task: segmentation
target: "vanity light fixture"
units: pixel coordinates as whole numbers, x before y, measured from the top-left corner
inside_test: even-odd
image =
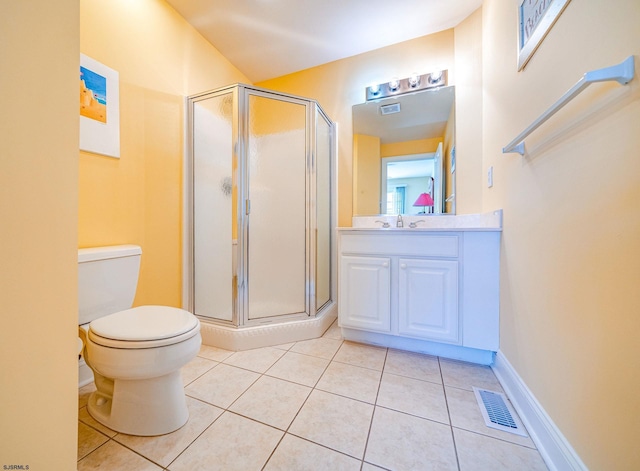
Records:
[[[392,78],[389,82],[373,85],[366,88],[366,101],[374,100],[425,89],[441,87],[447,85],[447,81],[448,75],[447,70],[440,70],[434,72],[421,75],[414,73],[408,78],[402,79]]]

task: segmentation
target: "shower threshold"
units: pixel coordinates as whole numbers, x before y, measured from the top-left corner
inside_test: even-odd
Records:
[[[203,345],[212,346],[232,351],[239,351],[284,344],[321,337],[337,317],[337,302],[314,317],[308,319],[240,328],[220,325],[201,318],[201,333]]]

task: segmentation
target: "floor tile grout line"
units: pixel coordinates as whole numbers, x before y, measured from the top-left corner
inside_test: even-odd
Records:
[[[375,417],[378,398],[381,386],[385,368],[389,352],[388,347],[385,352],[385,356],[381,373],[376,394],[375,402],[374,402],[372,414],[370,421],[366,439],[365,442],[365,446],[362,459],[364,464],[366,456],[367,451],[373,423]],[[360,466],[364,468],[364,465]]]
[[[470,429],[458,426],[455,426],[451,428],[470,433],[509,444],[532,450],[539,451],[535,446],[535,443],[533,446],[529,446],[502,438],[489,435],[483,433],[476,430],[470,430]],[[529,438],[531,437],[526,437]]]
[[[120,433],[116,434],[112,439],[113,441],[119,445],[127,449],[148,461],[158,466],[162,469],[164,469],[164,466],[156,462],[149,457],[143,455],[139,452],[135,450],[123,443],[122,443],[115,439],[116,436],[120,434]]]
[[[83,460],[85,459],[98,450],[104,446],[110,441],[113,439],[109,437],[108,436],[108,440],[101,444],[81,458],[78,459],[77,462],[78,463]]]
[[[288,431],[284,433],[283,437],[287,435],[294,437],[313,444],[320,447],[334,452],[361,462],[364,460],[359,458],[358,458],[343,451],[341,451],[308,438],[299,435]]]
[[[185,388],[202,377],[203,376],[214,369],[222,363],[214,360],[208,360],[211,361],[215,363],[217,363],[211,367],[201,374],[197,376],[197,377],[185,384],[183,382],[183,387]]]
[[[399,413],[411,417],[431,422],[437,424],[443,425],[451,427],[451,423],[447,423],[434,419],[413,414],[408,412],[377,404],[375,404],[375,407],[389,411]]]
[[[193,445],[204,433],[220,419],[224,413],[224,409],[223,412],[214,419],[208,426],[203,429],[201,433],[197,434],[197,436],[186,445],[182,450],[165,468],[168,469],[175,461],[179,459],[179,457],[183,455],[187,449]],[[200,402],[204,402],[207,404],[212,405],[204,401],[200,400]],[[217,406],[213,406],[219,409],[223,409]]]
[[[359,364],[350,363],[346,361],[337,360],[333,360],[333,362],[344,364],[360,368],[365,369],[371,371],[375,371],[382,372],[382,370],[380,369],[363,366]]]
[[[276,445],[270,453],[266,460],[260,469],[263,471],[268,464],[271,459],[282,442],[287,434],[288,433],[284,432]]]
[[[410,376],[394,373],[386,372],[386,374],[383,370],[383,374],[391,375],[400,377],[405,378],[412,379],[417,381],[444,386],[441,382],[437,382],[429,380],[418,378],[414,376]]]
[[[292,425],[309,399],[309,398],[315,389],[316,391],[316,387],[322,377],[326,372],[328,368],[332,361],[331,359],[325,367],[313,386],[306,386],[311,388],[311,390],[294,416],[294,417],[289,424],[285,433],[289,433],[289,430]],[[335,356],[344,342],[343,339],[339,348],[337,349],[332,358]]]
[[[117,445],[122,447],[130,451],[155,465],[161,467],[159,468],[164,469],[164,467],[150,458],[145,456],[121,442],[115,439],[116,436],[122,434],[118,431],[115,435],[92,451],[77,461],[78,463],[104,446],[111,441],[112,441]]]
[[[440,373],[442,383],[442,387],[446,405],[449,422],[449,427],[451,435],[455,458],[456,458],[456,464],[459,471],[460,471],[460,463],[458,449],[455,438],[453,427],[453,423],[450,410],[449,403],[447,396],[445,383],[444,379],[444,375],[442,371],[441,360],[438,356],[438,365]]]

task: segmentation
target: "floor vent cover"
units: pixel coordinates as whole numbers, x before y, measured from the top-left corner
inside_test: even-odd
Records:
[[[496,429],[515,434],[527,437],[528,436],[519,418],[502,393],[485,390],[474,387],[473,389],[479,406],[484,419],[487,426]]]

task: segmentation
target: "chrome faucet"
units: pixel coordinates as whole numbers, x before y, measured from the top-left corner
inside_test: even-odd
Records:
[[[416,228],[418,224],[418,223],[425,222],[425,220],[417,220],[419,221],[414,221],[410,222],[409,227],[412,228]]]
[[[388,222],[379,220],[374,221],[377,223],[381,223],[383,228],[389,228],[390,226],[390,224]]]
[[[397,218],[396,227],[401,228],[403,227],[403,220],[401,214],[398,214]]]

